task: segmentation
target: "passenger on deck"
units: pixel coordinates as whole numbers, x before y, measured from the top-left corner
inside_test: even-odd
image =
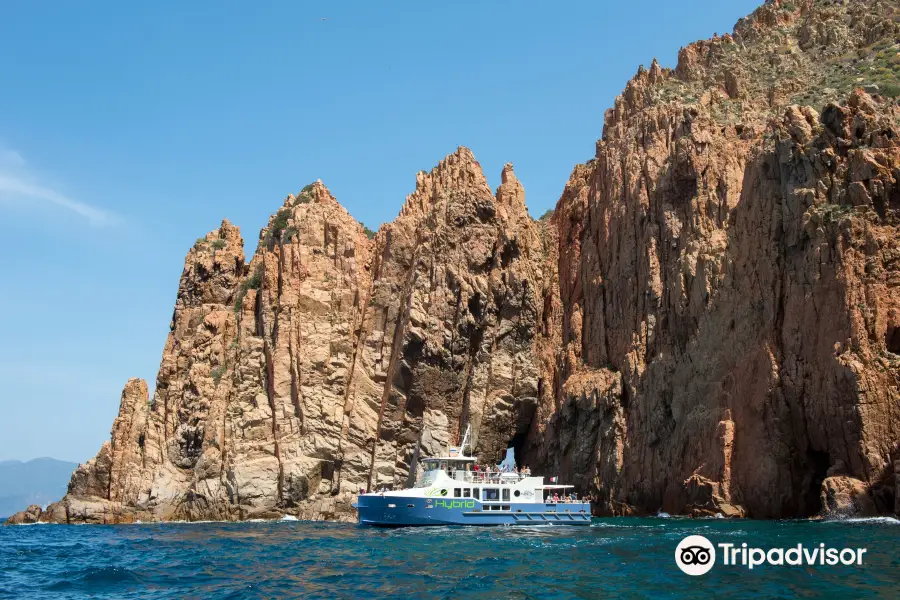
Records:
[[[554,493],[553,498],[553,502],[555,503],[559,503],[559,497],[557,493]]]

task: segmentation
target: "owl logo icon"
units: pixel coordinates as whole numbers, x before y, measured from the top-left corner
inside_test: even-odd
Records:
[[[677,546],[675,552],[675,560],[678,567],[685,573],[692,576],[698,576],[707,573],[713,566],[715,562],[715,550],[714,546],[705,536],[692,535],[684,538]]]

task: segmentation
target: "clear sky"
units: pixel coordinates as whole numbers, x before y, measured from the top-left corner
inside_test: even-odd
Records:
[[[137,376],[154,382],[171,315],[184,256],[196,238],[217,227],[223,216],[242,228],[250,256],[260,229],[286,196],[320,177],[352,215],[373,228],[395,217],[421,169],[428,169],[461,144],[471,147],[495,187],[504,162],[513,162],[534,217],[553,207],[574,165],[592,157],[605,111],[639,66],[657,57],[664,66],[674,66],[679,46],[728,31],[760,2],[753,0],[647,0],[550,3],[543,1],[240,2],[220,1],[95,2],[5,0],[0,10],[0,246],[6,259],[0,298],[0,460],[46,456],[85,462],[108,436],[125,380]]]

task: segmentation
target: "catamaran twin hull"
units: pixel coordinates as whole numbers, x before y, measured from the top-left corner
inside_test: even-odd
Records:
[[[356,504],[360,524],[379,526],[498,525],[591,525],[590,503],[514,503],[492,504],[469,498],[441,498],[403,497],[370,493],[360,495]]]

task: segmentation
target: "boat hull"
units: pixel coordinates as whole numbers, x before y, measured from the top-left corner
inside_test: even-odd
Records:
[[[586,503],[503,503],[510,510],[491,510],[492,506],[470,498],[438,499],[415,497],[383,496],[379,494],[360,495],[356,504],[360,525],[396,527],[401,526],[436,526],[459,525],[494,526],[524,526],[547,525],[590,526],[590,505]]]

